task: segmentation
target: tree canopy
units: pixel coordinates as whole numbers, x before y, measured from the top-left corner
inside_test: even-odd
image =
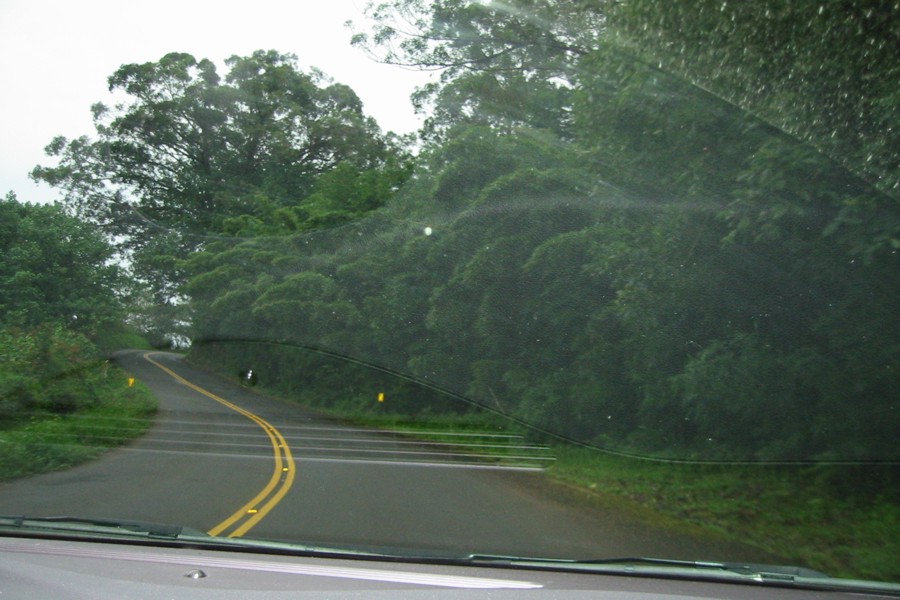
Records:
[[[321,72],[303,73],[296,68],[294,56],[258,51],[248,57],[233,56],[226,61],[229,71],[223,82],[211,60],[171,52],[156,63],[122,65],[109,79],[109,91],[126,93],[127,100],[111,107],[98,103],[92,108],[97,131],[97,140],[56,138],[48,147],[48,155],[60,157],[59,167],[36,167],[33,176],[64,189],[68,206],[83,216],[110,227],[112,232],[140,237],[139,232],[174,229],[199,236],[220,233],[226,220],[240,215],[272,216],[264,212],[296,204],[312,193],[317,177],[344,163],[360,171],[380,167],[389,156],[388,145],[374,121],[363,114],[361,102],[351,89],[329,81]]]
[[[31,328],[47,323],[55,323],[90,335],[104,325],[121,321],[124,315],[120,293],[124,288],[120,269],[111,262],[114,251],[92,224],[81,221],[66,214],[59,206],[21,204],[9,193],[0,203],[0,252],[4,257],[0,264],[0,325],[7,327]]]
[[[113,343],[112,337],[125,333],[125,295],[130,291],[120,269],[113,261],[114,251],[94,225],[70,216],[59,206],[20,203],[11,192],[0,203],[0,326],[0,429],[47,413],[64,414],[97,404],[98,398],[95,385],[99,372],[91,367]]]
[[[213,240],[293,231],[333,224],[380,206],[407,174],[406,157],[363,111],[362,103],[349,87],[331,81],[319,71],[300,72],[293,56],[270,51],[258,51],[247,57],[233,56],[225,61],[229,70],[223,80],[212,61],[181,53],[169,53],[157,62],[124,65],[108,78],[109,90],[125,98],[110,107],[99,102],[92,107],[97,138],[55,139],[47,146],[47,154],[58,159],[57,166],[34,168],[32,177],[62,189],[67,211],[100,226],[130,265],[135,276],[152,290],[152,303],[174,312],[181,301],[178,288],[184,280],[176,262]],[[340,186],[358,188],[353,201],[335,208],[334,194],[343,192]]]

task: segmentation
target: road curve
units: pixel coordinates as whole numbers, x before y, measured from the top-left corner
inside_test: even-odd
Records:
[[[525,447],[521,454],[536,460],[511,467],[472,460],[471,456],[371,430],[343,426],[289,403],[274,400],[190,366],[175,354],[130,351],[119,354],[118,363],[153,390],[161,407],[153,426],[144,436],[89,463],[59,472],[35,476],[0,485],[0,514],[67,515],[176,523],[217,534],[331,545],[343,545],[576,558],[647,556],[693,560],[772,560],[753,548],[671,532],[639,521],[630,515],[602,509],[549,482],[536,467],[544,457]]]

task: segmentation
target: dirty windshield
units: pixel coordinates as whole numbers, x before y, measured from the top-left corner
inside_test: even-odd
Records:
[[[191,15],[197,37],[174,35],[192,20],[174,15],[146,51],[143,33],[117,53],[100,49],[86,19],[65,69],[29,68],[57,86],[6,114],[4,129],[30,131],[4,153],[0,240],[0,515],[144,521],[177,525],[224,540],[254,539],[412,557],[490,555],[577,559],[633,557],[788,565],[855,580],[898,581],[900,422],[900,216],[897,132],[900,10],[895,2],[468,0],[391,0],[385,3],[337,2],[328,10],[261,1],[272,28],[250,15],[240,36],[240,13]],[[75,35],[76,11],[37,17],[25,2],[0,6],[3,36],[38,51],[43,35]],[[114,42],[150,15],[109,14],[92,11]],[[72,112],[81,122],[46,132],[41,122]],[[26,64],[33,51],[7,43],[4,54]],[[91,84],[88,101],[66,91],[68,80]],[[338,32],[314,41],[327,16]],[[108,67],[98,76],[89,67],[102,57]],[[219,30],[214,46],[197,41]]]

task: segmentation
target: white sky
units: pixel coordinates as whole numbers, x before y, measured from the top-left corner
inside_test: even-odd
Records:
[[[21,201],[51,202],[58,195],[55,189],[32,183],[26,175],[36,164],[53,164],[42,150],[54,136],[94,135],[89,108],[94,102],[110,100],[105,80],[122,64],[156,61],[171,51],[187,52],[198,58],[208,58],[220,65],[219,75],[226,74],[222,62],[231,55],[247,55],[260,48],[296,54],[301,70],[313,66],[354,89],[364,103],[365,112],[376,118],[383,130],[404,133],[415,130],[420,123],[408,100],[413,88],[426,82],[429,75],[372,62],[363,52],[349,46],[351,31],[343,25],[350,18],[358,28],[368,29],[362,11],[366,0],[253,0],[249,2],[179,0],[132,1],[122,0],[0,0],[0,197],[12,189]]]

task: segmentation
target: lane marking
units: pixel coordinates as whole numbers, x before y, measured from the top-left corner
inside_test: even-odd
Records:
[[[455,460],[451,461],[415,460],[408,459],[399,460],[342,457],[316,457],[304,456],[294,460],[298,463],[308,463],[319,462],[345,464],[361,464],[387,466],[422,467],[434,467],[458,469],[501,470],[540,472],[545,470],[545,466],[532,466],[519,464],[505,465],[494,463],[463,463]],[[267,457],[250,455],[240,455],[235,453],[213,452],[193,450],[170,450],[147,448],[119,448],[117,452],[166,454],[173,455],[197,455],[207,457],[215,457],[225,459],[232,459],[237,456],[243,460],[271,460]],[[56,447],[63,448],[72,446],[72,444],[40,444],[44,447]]]
[[[222,522],[210,529],[207,533],[214,536],[222,535],[229,530],[226,537],[241,537],[266,516],[284,497],[292,486],[294,481],[296,468],[290,448],[281,433],[265,419],[193,383],[151,357],[154,353],[144,353],[143,358],[168,374],[180,383],[246,417],[261,427],[270,440],[274,458],[273,474],[268,482],[258,494]]]
[[[318,446],[308,445],[303,440],[303,451],[310,452],[365,453],[395,455],[412,455],[446,457],[454,457],[476,459],[494,459],[527,460],[549,462],[555,461],[556,457],[524,454],[481,453],[461,452],[442,452],[424,448],[420,450],[401,450],[390,448],[368,447],[370,448],[332,446],[322,445]],[[194,446],[200,446],[236,449],[230,454],[247,458],[248,454],[241,454],[242,449],[248,450],[269,447],[261,444],[218,441],[205,441],[193,440],[185,435],[176,439],[161,437],[152,438],[148,436],[142,439],[145,445],[154,443],[170,445],[186,442]],[[119,439],[115,436],[106,436],[94,435],[93,438],[102,439]],[[240,434],[246,437],[252,437],[248,434]]]
[[[361,458],[304,457],[297,459],[301,462],[317,462],[347,464],[362,464],[386,466],[421,467],[503,471],[543,472],[546,467],[521,464],[494,464],[462,463],[458,461],[406,460],[373,459]]]
[[[366,444],[374,446],[383,445],[435,447],[448,447],[480,449],[481,448],[526,451],[530,450],[541,451],[550,451],[549,446],[478,443],[429,440],[399,439],[372,436],[366,437],[331,437],[323,435],[303,435],[304,430],[290,431],[291,428],[282,426],[280,430],[287,440],[295,437],[303,442],[311,441],[324,442],[340,442],[344,444]],[[200,435],[193,432],[178,428],[161,428],[154,429],[154,435],[160,437],[164,435],[174,434],[187,441],[192,435]],[[258,433],[250,433],[230,432],[228,438],[258,438]],[[217,427],[221,430],[230,426],[233,430],[237,426],[241,430],[250,430],[252,425],[218,424]],[[188,425],[196,425],[205,421],[172,421],[168,423],[180,423]],[[210,445],[222,442],[205,442]]]

